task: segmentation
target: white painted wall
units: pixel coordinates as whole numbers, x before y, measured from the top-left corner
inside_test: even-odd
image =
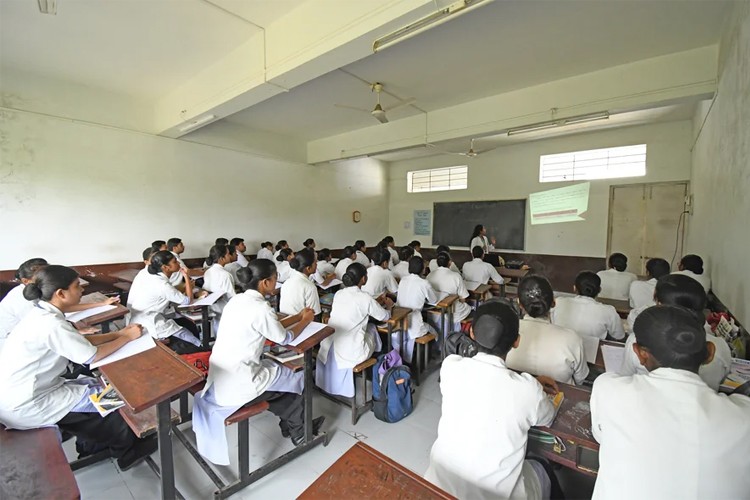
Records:
[[[431,246],[431,237],[413,235],[413,228],[404,229],[404,223],[413,220],[413,209],[432,209],[432,202],[518,199],[527,198],[530,193],[566,186],[571,183],[539,183],[539,157],[544,154],[646,143],[648,147],[646,177],[592,181],[588,211],[585,221],[556,224],[530,226],[527,215],[526,238],[526,253],[602,257],[606,255],[609,200],[610,185],[686,180],[690,177],[690,156],[691,120],[639,126],[550,139],[504,147],[469,160],[469,186],[468,190],[411,194],[406,192],[407,171],[462,164],[462,157],[444,155],[392,163],[389,172],[389,204],[390,216],[389,231],[400,245],[417,238],[426,246]],[[473,228],[467,226],[467,240]]]
[[[690,218],[691,228],[687,246],[689,252],[701,255],[712,278],[714,292],[746,327],[750,322],[750,269],[747,260],[750,238],[748,219],[750,212],[750,109],[750,2],[745,1],[738,4],[731,17],[732,21],[722,40],[718,96],[710,110],[705,106],[696,113],[694,130],[697,138],[692,157],[692,188],[694,196],[694,215]]]
[[[15,269],[23,260],[40,255],[53,262],[69,265],[138,261],[141,251],[153,240],[178,236],[186,242],[186,257],[205,256],[215,237],[244,237],[253,254],[261,240],[288,239],[296,249],[306,237],[314,237],[320,246],[340,247],[360,237],[370,241],[383,237],[388,226],[385,164],[367,159],[320,167],[269,158],[231,150],[30,113],[4,109],[0,111],[0,210],[4,237],[0,239],[0,269]],[[362,211],[362,223],[356,224],[350,221],[353,209]]]

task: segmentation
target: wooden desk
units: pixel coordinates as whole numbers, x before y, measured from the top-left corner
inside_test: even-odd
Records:
[[[199,370],[187,364],[176,354],[160,342],[156,342],[156,347],[125,359],[108,364],[98,368],[115,389],[129,408],[136,414],[157,404],[159,453],[161,464],[160,471],[162,499],[174,499],[177,493],[174,482],[174,468],[171,437],[171,415],[170,398],[202,381],[205,377]]]
[[[0,425],[0,499],[54,499],[67,500],[80,498],[80,494],[75,478],[58,439],[57,429],[50,427],[20,431],[6,429]]]
[[[455,302],[459,300],[459,295],[453,294],[445,297],[438,302],[436,306],[440,311],[441,320],[440,321],[441,331],[438,336],[440,340],[441,360],[444,360],[446,356],[446,340],[448,329],[448,325],[453,325],[453,310]]]
[[[479,307],[488,293],[490,293],[492,289],[492,285],[488,284],[480,284],[473,290],[469,290],[470,298],[476,301],[476,306]]]
[[[401,352],[403,353],[405,333],[408,328],[408,316],[411,312],[411,309],[402,307],[394,306],[390,313],[391,315],[389,319],[385,321],[387,333],[386,346],[386,352],[389,352],[392,348],[392,343],[391,334],[395,331],[401,331]]]
[[[621,318],[626,319],[628,316],[632,308],[631,308],[628,300],[619,300],[597,297],[596,300],[601,303],[614,306],[618,314]]]
[[[415,473],[365,444],[358,441],[297,498],[309,500],[339,498],[366,499],[433,499],[437,498],[448,499],[455,498]]]
[[[109,275],[119,281],[123,281],[132,283],[135,277],[140,271],[140,269],[125,269],[125,270],[114,272]]]
[[[110,330],[110,322],[126,317],[124,316],[130,312],[123,304],[114,304],[115,308],[111,310],[91,316],[75,323],[76,328],[84,328],[102,325],[101,332],[107,334]],[[96,292],[82,296],[81,303],[86,304],[105,301],[108,297],[99,292]]]
[[[558,383],[559,388],[566,395],[556,418],[550,427],[538,427],[538,429],[558,437],[563,442],[565,449],[559,452],[555,451],[553,445],[542,443],[533,439],[528,439],[528,451],[535,453],[562,465],[587,475],[595,477],[598,469],[598,455],[599,445],[593,437],[591,430],[591,418],[589,402],[591,394],[589,390],[568,384]],[[586,467],[581,464],[581,455],[585,455],[590,459],[594,459],[597,465],[593,467]]]

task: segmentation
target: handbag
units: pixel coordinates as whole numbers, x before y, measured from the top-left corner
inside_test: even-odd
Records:
[[[194,367],[200,371],[205,375],[209,374],[208,373],[209,367],[209,359],[211,354],[211,351],[201,352],[190,354],[184,354],[180,356],[186,363]]]

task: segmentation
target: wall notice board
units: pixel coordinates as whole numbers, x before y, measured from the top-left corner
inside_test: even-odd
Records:
[[[484,225],[487,230],[487,238],[494,237],[496,241],[495,247],[499,249],[518,250],[524,250],[525,240],[526,212],[526,199],[516,200],[457,202],[434,203],[434,217],[432,241],[434,246],[442,244],[450,246],[468,247],[473,229],[478,224]]]

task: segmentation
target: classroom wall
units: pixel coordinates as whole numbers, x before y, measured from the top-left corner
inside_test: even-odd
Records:
[[[687,251],[703,256],[706,271],[711,274],[713,291],[745,327],[750,323],[750,269],[747,256],[750,249],[750,232],[747,227],[747,219],[750,212],[750,111],[750,1],[738,3],[723,37],[720,51],[721,57],[718,92],[712,107],[709,102],[696,112],[694,129],[696,140],[692,156],[692,190],[694,197],[694,213],[690,218],[691,229],[687,244]]]
[[[0,269],[14,269],[24,260],[37,255],[58,263],[70,265],[139,261],[141,252],[152,240],[182,237],[187,247],[185,257],[204,257],[215,237],[245,237],[251,254],[256,252],[259,241],[285,238],[297,249],[306,237],[314,237],[320,246],[340,247],[358,238],[373,240],[381,238],[388,227],[385,164],[369,158],[321,167],[273,159],[228,149],[4,108],[0,110],[0,208],[3,236],[0,240]],[[351,220],[352,210],[362,211],[362,223],[354,224]]]
[[[539,183],[539,156],[545,154],[647,143],[647,176],[627,179],[595,180],[591,182],[589,206],[584,221],[556,224],[530,226],[527,214],[526,253],[598,257],[606,256],[610,185],[685,180],[690,178],[690,156],[691,120],[680,121],[631,127],[530,142],[500,148],[473,159],[445,155],[391,163],[389,171],[389,198],[390,216],[389,231],[400,245],[417,238],[425,245],[431,245],[431,236],[414,236],[413,231],[413,211],[419,209],[432,209],[432,202],[517,199],[527,198],[530,193],[567,186],[571,183]],[[411,194],[406,192],[407,171],[465,164],[467,159],[469,167],[469,186],[467,190]],[[467,226],[467,240],[473,228]],[[409,229],[404,229],[407,222],[412,224]]]

